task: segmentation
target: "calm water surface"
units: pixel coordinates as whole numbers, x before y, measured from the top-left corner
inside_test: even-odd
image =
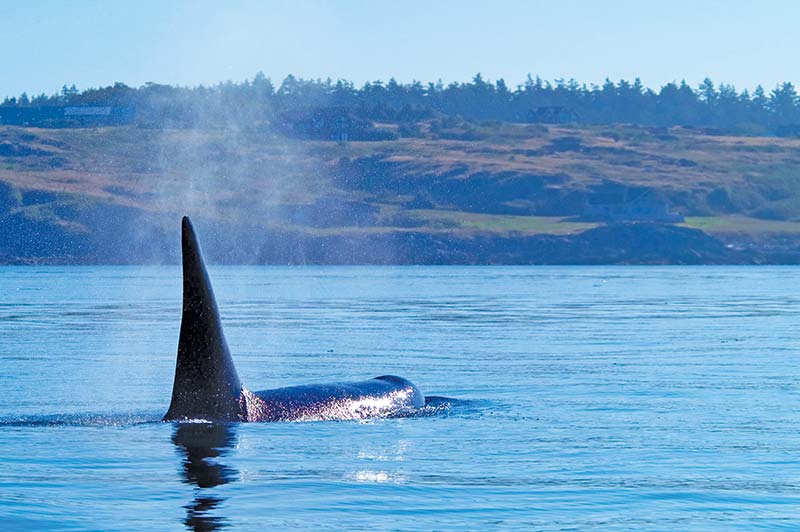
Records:
[[[333,380],[356,380],[387,373],[407,376],[427,393],[461,399],[447,410],[432,416],[368,421],[214,425],[160,423],[170,398],[180,317],[179,268],[53,267],[3,268],[0,276],[0,529],[82,530],[281,529],[352,530],[797,530],[800,520],[800,268],[479,267],[343,268],[220,267],[211,269],[229,343],[242,381],[251,389]]]

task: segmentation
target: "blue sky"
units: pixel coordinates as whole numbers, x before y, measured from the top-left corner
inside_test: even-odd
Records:
[[[751,89],[759,82],[769,89],[780,81],[800,82],[798,69],[800,2],[686,1],[465,1],[258,1],[136,1],[0,0],[0,96],[56,91],[66,82],[82,89],[120,81],[136,86],[148,81],[192,86],[253,77],[260,70],[277,82],[290,73],[301,77],[344,78],[357,82],[394,77],[401,81],[466,81],[478,71],[491,80],[503,77],[511,87],[523,81],[528,72],[547,79],[572,78],[588,83],[600,83],[607,76],[615,80],[640,77],[646,86],[657,87],[669,81],[684,79],[695,87],[705,77]]]

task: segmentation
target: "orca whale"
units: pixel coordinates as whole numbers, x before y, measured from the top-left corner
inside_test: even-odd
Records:
[[[175,375],[170,406],[163,419],[167,421],[200,419],[209,421],[222,422],[292,421],[303,420],[347,420],[401,415],[426,404],[425,396],[413,383],[401,377],[386,375],[358,382],[303,385],[253,392],[243,387],[230,354],[224,335],[217,305],[195,230],[188,216],[182,219],[182,255],[183,295],[182,314]]]

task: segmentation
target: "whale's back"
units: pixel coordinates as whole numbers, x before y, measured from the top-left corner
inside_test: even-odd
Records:
[[[247,416],[250,421],[341,420],[394,416],[424,406],[425,399],[422,393],[413,383],[401,377],[391,376],[382,376],[361,382],[314,384],[286,387],[255,392],[245,392],[248,407]]]

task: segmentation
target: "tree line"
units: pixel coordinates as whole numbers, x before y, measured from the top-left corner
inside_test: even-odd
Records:
[[[252,125],[272,121],[288,112],[327,107],[343,108],[360,117],[378,121],[411,122],[440,115],[459,116],[467,120],[526,122],[541,120],[543,109],[559,109],[568,111],[569,121],[588,124],[628,123],[652,126],[688,126],[714,128],[748,134],[797,134],[800,130],[800,99],[792,82],[783,82],[768,92],[759,85],[752,93],[724,83],[717,84],[707,78],[698,87],[691,87],[684,81],[667,83],[656,90],[644,86],[640,80],[614,82],[608,79],[601,85],[580,83],[572,79],[545,80],[528,75],[525,82],[511,89],[502,78],[492,82],[477,74],[468,82],[400,83],[395,80],[369,82],[359,87],[346,80],[303,79],[288,75],[278,86],[262,73],[239,83],[229,81],[211,86],[184,87],[150,83],[137,88],[120,83],[105,87],[78,90],[74,84],[53,95],[6,97],[0,107],[90,106],[95,105],[132,106],[136,108],[137,121],[143,124],[199,127],[229,124]]]

